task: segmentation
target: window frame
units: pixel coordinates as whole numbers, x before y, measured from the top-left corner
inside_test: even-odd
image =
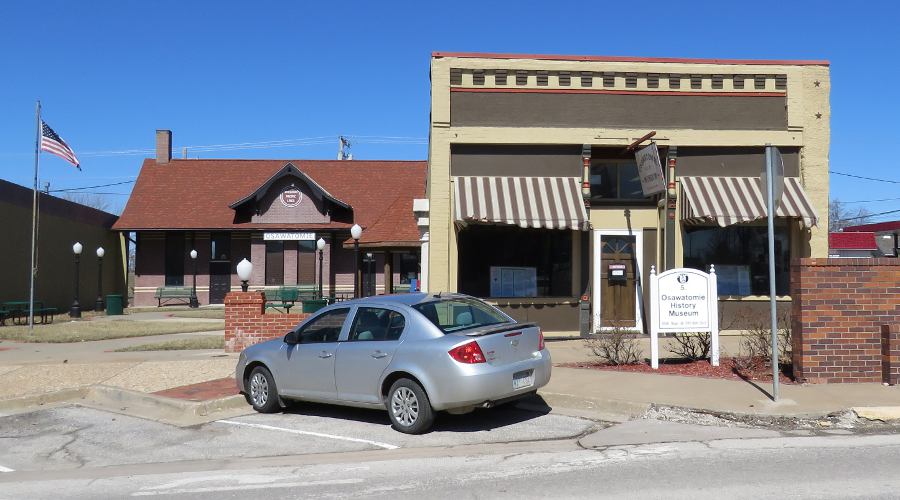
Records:
[[[376,306],[358,305],[355,309],[352,321],[349,325],[347,338],[343,342],[398,342],[402,340],[407,328],[408,323],[406,315],[399,311],[388,307]],[[389,338],[381,339],[366,339],[362,340],[353,337],[363,310],[378,310],[385,311],[389,314],[387,330],[385,333],[387,337],[391,330],[391,315],[397,315],[401,317],[403,321],[403,325],[397,338],[393,339]]]
[[[340,307],[325,311],[309,320],[296,330],[297,336],[297,345],[303,345],[337,343],[340,339],[342,334],[347,326],[347,321],[354,309],[350,307]],[[328,340],[317,342],[304,342],[304,336],[307,332],[308,329],[320,320],[326,317],[340,312],[344,312],[345,316],[340,328],[334,340]]]
[[[284,241],[265,241],[265,248],[264,273],[264,285],[269,286],[283,286],[285,279],[284,252],[285,252]],[[270,255],[280,255],[280,280],[274,280],[274,276],[275,266],[270,265]],[[280,251],[274,252],[270,252],[270,246],[280,245]],[[274,258],[272,262],[275,262]]]
[[[612,158],[614,159],[596,158],[591,160],[588,177],[591,191],[590,200],[592,204],[638,205],[655,205],[659,195],[637,197],[633,198],[621,198],[621,176],[622,166],[631,165],[637,170],[637,164],[636,160],[632,159]],[[612,198],[595,195],[595,184],[591,180],[594,175],[594,169],[601,166],[615,166],[615,183],[616,197]]]
[[[166,232],[164,240],[164,286],[185,286],[185,260],[186,256],[185,252],[186,246],[185,237],[184,233]]]

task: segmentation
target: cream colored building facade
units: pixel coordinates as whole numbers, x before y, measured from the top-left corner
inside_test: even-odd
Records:
[[[760,175],[767,143],[780,147],[798,206],[780,215],[780,274],[791,258],[828,256],[830,73],[826,61],[743,61],[450,53],[434,53],[431,62],[431,113],[425,244],[428,265],[423,280],[429,291],[459,291],[483,296],[515,317],[540,323],[548,333],[566,335],[600,331],[624,319],[626,326],[643,330],[648,268],[717,266],[726,276],[721,308],[737,317],[762,303],[757,241],[766,221],[758,221],[744,186]],[[514,220],[496,220],[487,212],[541,202],[542,177],[580,181],[587,220],[578,228],[559,227],[536,229]],[[668,194],[646,197],[634,195],[634,154],[623,150],[652,131],[670,188]],[[484,279],[495,285],[506,258],[511,262],[509,276],[523,268],[522,283],[533,282],[523,294],[486,287]],[[571,190],[565,183],[551,181],[543,204],[558,216]],[[536,265],[508,256],[510,248],[533,246],[553,255],[535,255]],[[524,177],[528,190],[499,189],[510,178]],[[623,263],[627,284],[618,283],[609,265]],[[727,248],[743,248],[751,253],[739,258]],[[782,306],[790,302],[779,277]],[[722,219],[742,214],[741,223]],[[590,325],[583,327],[586,310],[590,311]]]

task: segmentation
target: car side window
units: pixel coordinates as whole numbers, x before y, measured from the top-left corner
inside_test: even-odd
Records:
[[[405,320],[402,314],[392,310],[370,307],[359,307],[350,332],[348,341],[392,341],[399,340],[405,326]]]
[[[341,330],[350,310],[349,308],[342,308],[329,311],[314,319],[305,325],[300,332],[300,344],[324,343],[337,342],[340,335]]]

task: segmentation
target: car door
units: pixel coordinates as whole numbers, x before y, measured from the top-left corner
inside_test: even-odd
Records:
[[[302,326],[299,332],[299,343],[292,346],[288,345],[285,350],[286,358],[282,365],[283,373],[276,377],[276,383],[280,392],[285,395],[313,399],[336,399],[335,370],[335,356],[341,334],[345,329],[351,307],[328,310]]]
[[[374,403],[381,404],[381,400],[379,384],[383,373],[390,363],[395,352],[402,341],[406,323],[406,319],[401,312],[383,307],[360,306],[356,310],[346,341],[340,342],[337,349],[335,371],[338,399],[345,401]]]

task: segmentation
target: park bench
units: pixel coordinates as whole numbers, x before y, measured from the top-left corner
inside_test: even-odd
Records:
[[[14,324],[26,324],[29,316],[28,312],[29,310],[27,301],[12,301],[0,304],[0,325],[5,325],[6,319],[11,319]],[[53,307],[44,307],[42,301],[38,300],[34,302],[34,316],[40,323],[45,324],[52,323],[54,315],[58,313],[58,309]]]
[[[175,300],[180,301],[185,304],[190,304],[190,300],[192,296],[192,287],[172,286],[165,286],[163,287],[158,287],[155,294],[155,299],[156,297],[160,308],[165,300],[167,304]]]
[[[299,288],[290,286],[282,286],[272,291],[266,290],[266,300],[265,309],[272,308],[277,309],[282,308],[288,313],[290,309],[299,300],[300,292]]]

